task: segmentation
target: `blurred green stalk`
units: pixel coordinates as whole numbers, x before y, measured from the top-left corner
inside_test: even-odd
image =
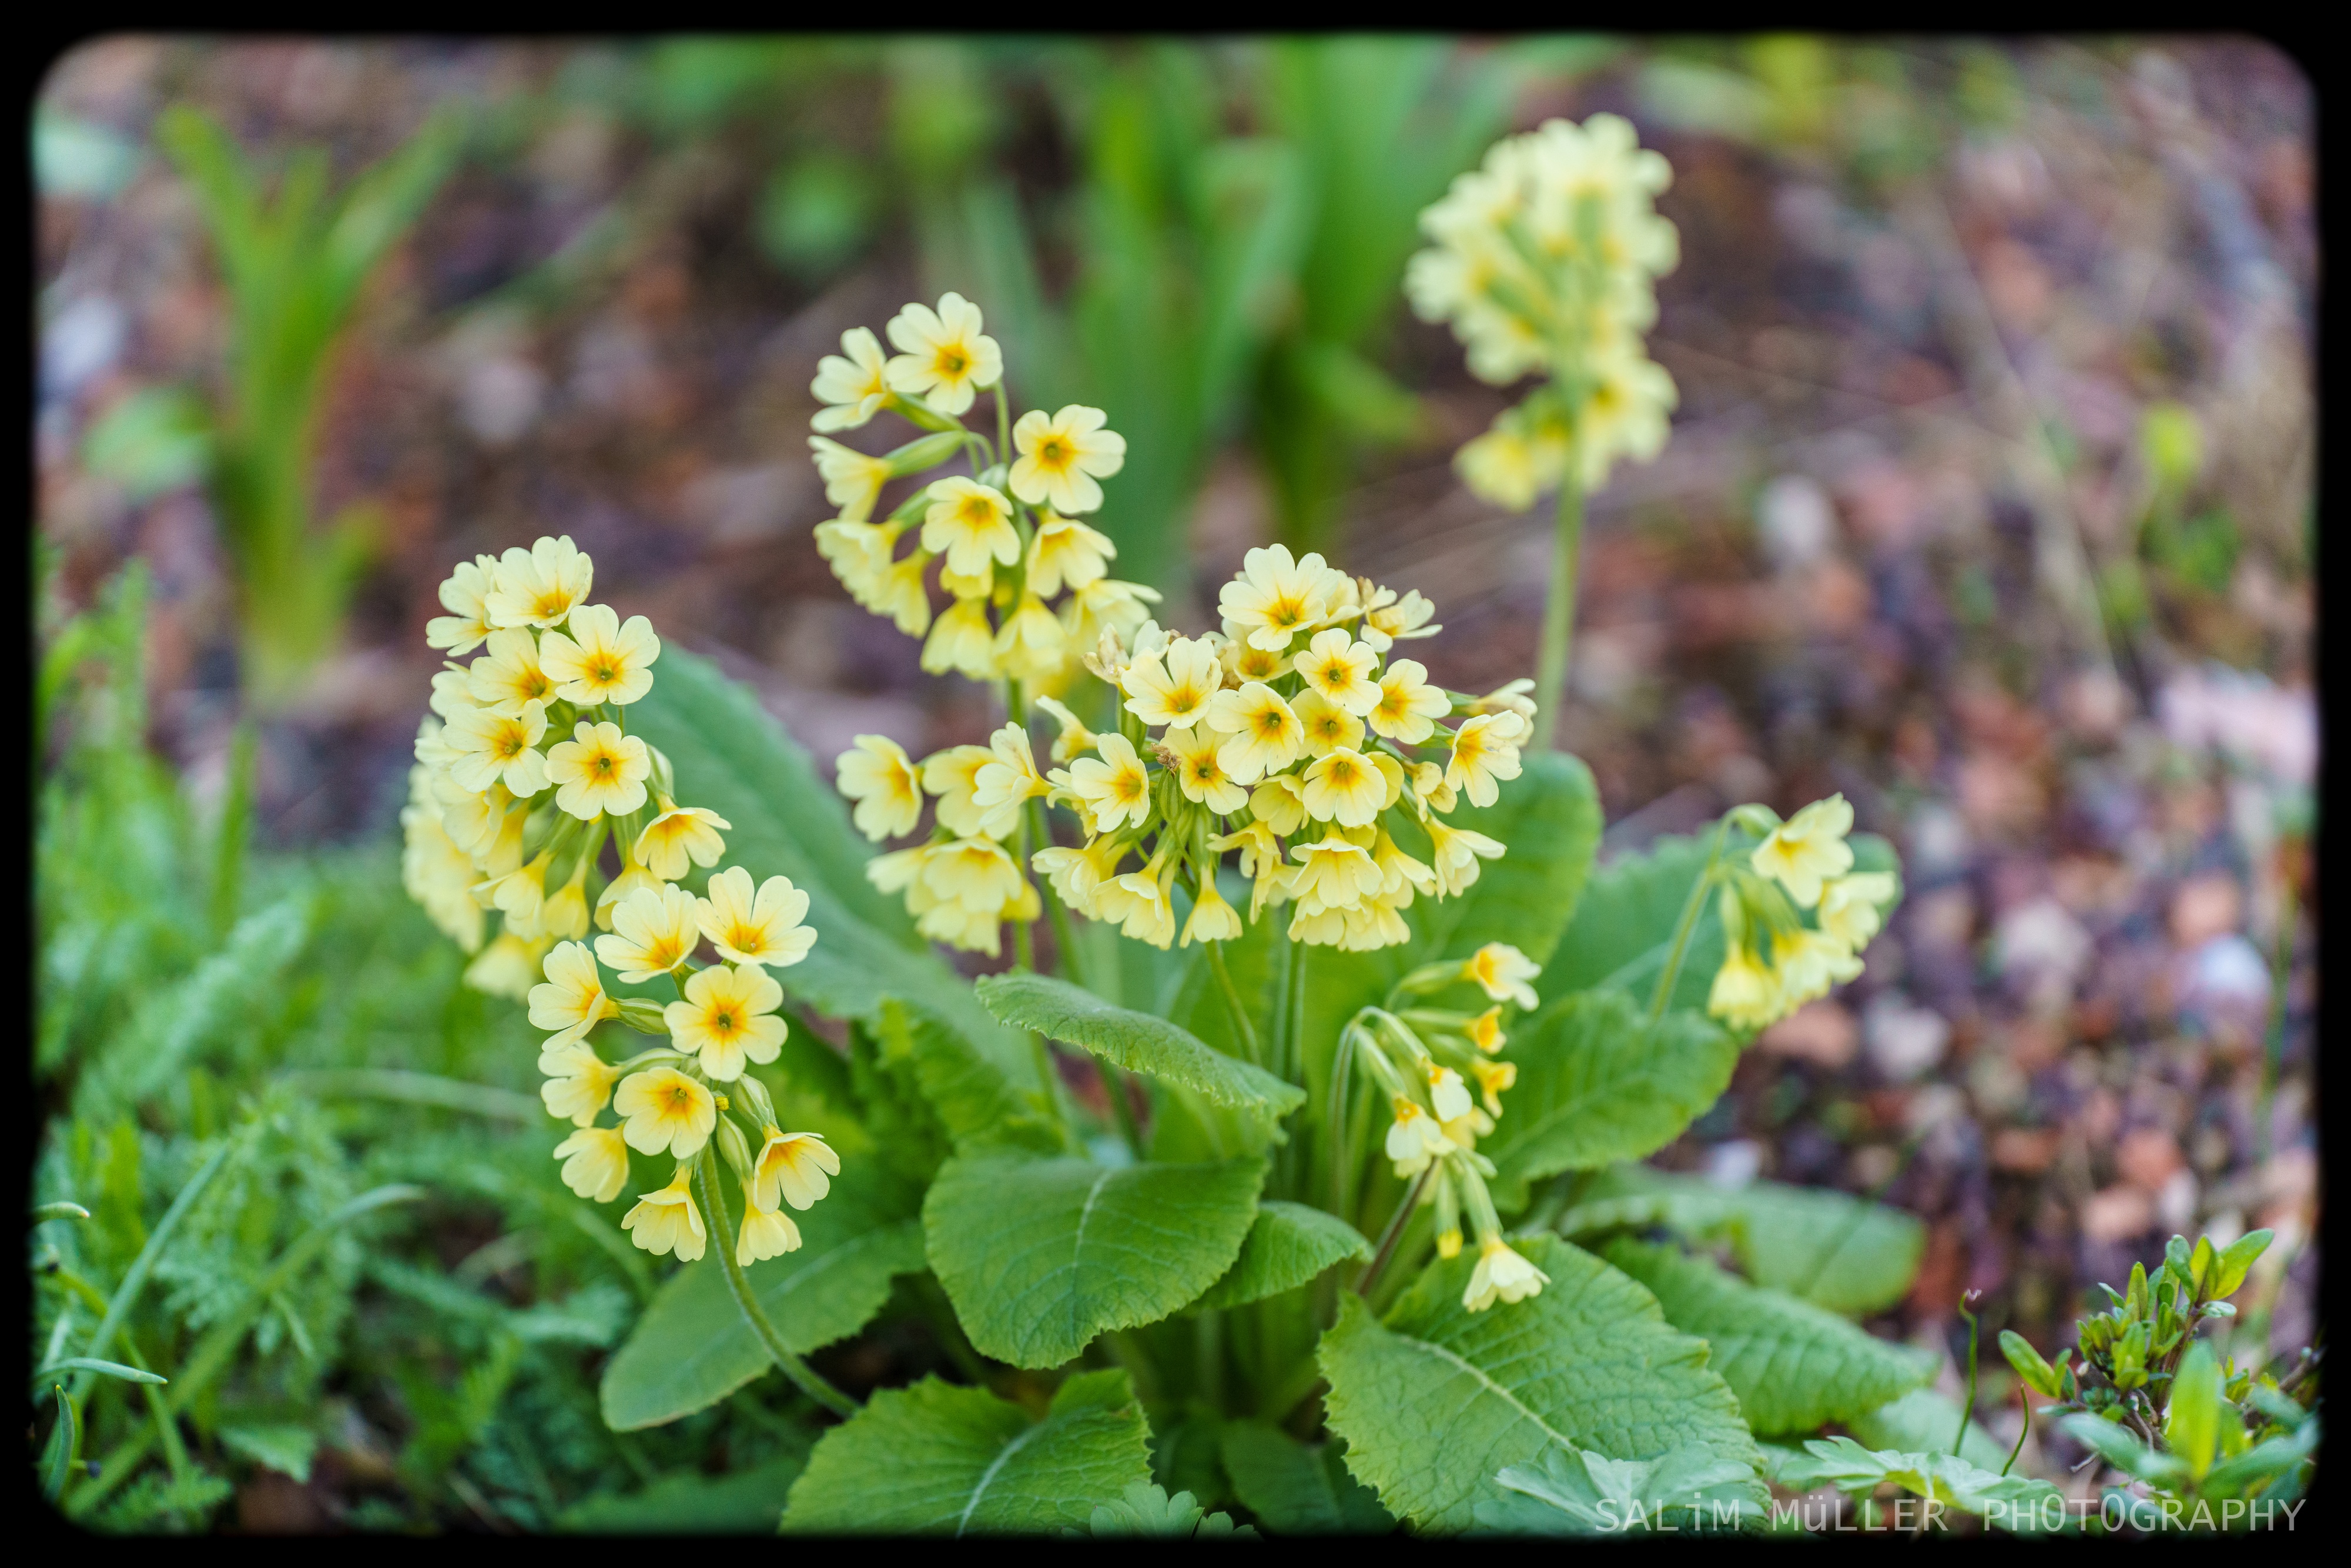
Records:
[[[1553,557],[1538,655],[1535,717],[1532,749],[1539,752],[1553,749],[1557,732],[1557,719],[1564,695],[1571,660],[1584,506],[1583,492],[1573,456],[1557,501]]]

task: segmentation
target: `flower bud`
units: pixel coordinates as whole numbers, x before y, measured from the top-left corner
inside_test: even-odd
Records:
[[[731,1117],[722,1116],[717,1121],[716,1141],[720,1151],[739,1179],[747,1186],[752,1179],[752,1162],[747,1141],[740,1129]]]
[[[649,998],[617,998],[620,1020],[626,1026],[641,1033],[665,1036],[670,1033],[662,1005]]]
[[[892,476],[905,476],[935,466],[954,456],[967,439],[961,430],[949,430],[925,435],[891,451],[886,456]]]

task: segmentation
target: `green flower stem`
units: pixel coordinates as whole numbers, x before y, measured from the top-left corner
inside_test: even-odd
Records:
[[[1964,1437],[1975,1406],[1978,1381],[1978,1354],[1979,1320],[1970,1308],[1980,1292],[1967,1291],[1962,1292],[1958,1307],[1959,1313],[1966,1320],[1969,1327],[1969,1344],[1967,1393],[1960,1415],[1959,1427],[1949,1451],[1955,1458],[1961,1456]]]
[[[2014,1464],[2030,1432],[2032,1414],[2031,1401],[2032,1388],[2021,1381],[2016,1386],[2022,1416],[2022,1422],[2017,1440],[2000,1474],[2006,1478]]]
[[[1069,912],[1049,879],[1040,879],[1038,883],[1053,931],[1058,968],[1061,977],[1079,986],[1084,986],[1083,968]],[[1032,797],[1026,808],[1031,821],[1032,841],[1040,850],[1052,844],[1049,815],[1043,800]]]
[[[1357,1295],[1367,1297],[1394,1254],[1406,1223],[1436,1169],[1433,1160],[1421,1173],[1401,1200],[1384,1231],[1374,1259],[1356,1281],[1353,1288]]]
[[[710,1161],[700,1161],[695,1177],[705,1210],[712,1222],[708,1244],[716,1249],[731,1292],[745,1321],[788,1377],[809,1397],[845,1419],[855,1415],[860,1408],[856,1402],[833,1386],[783,1344],[781,1337],[750,1288],[746,1272],[736,1257],[731,1236],[735,1225],[726,1207],[719,1185],[712,1176]]]
[[[1541,753],[1553,748],[1571,657],[1584,505],[1575,454],[1571,447],[1567,474],[1562,482],[1557,507],[1552,567],[1538,655],[1535,727],[1531,748]]]
[[[1245,1059],[1262,1066],[1259,1045],[1256,1031],[1224,958],[1221,942],[1204,943],[1207,966],[1221,993]]]
[[[1223,1312],[1216,1309],[1206,1309],[1196,1314],[1195,1327],[1197,1385],[1199,1396],[1216,1414],[1222,1416],[1225,1406]]]
[[[1676,986],[1686,950],[1706,895],[1711,887],[1729,821],[1728,814],[1719,823],[1705,862],[1684,905],[1651,1006],[1652,1019],[1662,1018]]]

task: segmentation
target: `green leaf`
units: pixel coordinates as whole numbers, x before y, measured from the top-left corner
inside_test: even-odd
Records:
[[[633,1493],[598,1493],[572,1505],[554,1521],[557,1531],[602,1534],[764,1533],[775,1531],[790,1486],[804,1469],[809,1451],[803,1437],[786,1453],[750,1469],[716,1477],[690,1469],[661,1475]]]
[[[1425,1530],[1453,1531],[1468,1527],[1496,1471],[1536,1460],[1554,1442],[1636,1459],[1694,1445],[1751,1471],[1761,1458],[1729,1385],[1707,1366],[1706,1344],[1670,1327],[1649,1291],[1598,1258],[1550,1237],[1535,1237],[1520,1245],[1524,1255],[1551,1278],[1538,1296],[1472,1313],[1460,1301],[1475,1258],[1469,1253],[1431,1264],[1381,1322],[1356,1296],[1343,1297],[1340,1320],[1323,1337],[1320,1361],[1331,1385],[1325,1403],[1330,1427],[1347,1441],[1349,1469],[1375,1488],[1387,1509]]]
[[[1478,1531],[1525,1535],[1606,1536],[1656,1531],[1674,1532],[1741,1529],[1755,1521],[1763,1511],[1755,1500],[1753,1471],[1702,1448],[1681,1448],[1652,1460],[1621,1460],[1556,1443],[1542,1453],[1541,1463],[1505,1467],[1494,1479],[1503,1496],[1479,1500],[1474,1510]]]
[[[1332,1441],[1311,1447],[1273,1427],[1235,1421],[1225,1424],[1221,1437],[1224,1466],[1238,1498],[1270,1532],[1280,1535],[1384,1535],[1395,1531],[1395,1521],[1371,1490],[1354,1479],[1346,1467],[1340,1444]]]
[[[1304,1091],[1249,1062],[1218,1052],[1188,1031],[1165,1019],[1110,1004],[1091,992],[1046,975],[1015,972],[982,977],[975,985],[980,1001],[1000,1020],[1081,1048],[1123,1068],[1193,1090],[1217,1105],[1254,1109],[1278,1119],[1304,1103]]]
[[[1149,1480],[1145,1423],[1122,1373],[1077,1376],[1064,1385],[1042,1422],[982,1389],[950,1386],[934,1376],[906,1388],[878,1390],[862,1411],[820,1439],[791,1494],[780,1526],[787,1534],[922,1534],[1040,1533],[1090,1525],[1095,1506],[1120,1500],[1130,1485]]]
[[[1986,1518],[1989,1523],[2022,1534],[2070,1527],[2064,1494],[2049,1481],[2021,1476],[2005,1476],[1946,1453],[1868,1449],[1846,1437],[1810,1440],[1803,1446],[1810,1460],[1792,1458],[1781,1467],[1778,1483],[1795,1490],[1827,1484],[1859,1496],[1889,1482],[1918,1497],[1932,1499]]]
[[[2217,1260],[2215,1275],[2208,1293],[2212,1300],[2223,1300],[2233,1293],[2241,1285],[2252,1264],[2267,1248],[2273,1236],[2273,1230],[2262,1228],[2247,1233],[2220,1252]]]
[[[190,393],[179,388],[146,388],[117,401],[90,427],[82,443],[82,463],[91,473],[119,483],[131,501],[141,504],[166,492],[203,480],[212,461],[213,443],[210,421],[202,404]]]
[[[1756,1181],[1738,1189],[1720,1188],[1702,1178],[1623,1165],[1596,1178],[1557,1224],[1562,1234],[1579,1239],[1621,1229],[1661,1226],[1694,1239],[1729,1239],[1739,1265],[1755,1283],[1777,1288],[1849,1316],[1876,1312],[1901,1299],[1916,1271],[1924,1246],[1924,1228],[1915,1217],[1839,1192]]]
[[[2180,1363],[2171,1385],[2164,1436],[2168,1448],[2185,1464],[2191,1478],[2199,1481],[2211,1467],[2220,1445],[2223,1405],[2220,1370],[2208,1342],[2196,1340]]]
[[[1205,1511],[1190,1491],[1180,1491],[1171,1497],[1154,1481],[1132,1482],[1119,1500],[1094,1507],[1086,1533],[1097,1538],[1136,1537],[1180,1539],[1257,1538],[1258,1532],[1245,1526],[1237,1528],[1228,1514]],[[1077,1530],[1065,1530],[1064,1535],[1081,1535]]]
[[[2045,1396],[2054,1398],[2061,1397],[2059,1375],[2023,1336],[2011,1330],[2002,1330],[1999,1336],[1999,1343],[2004,1356],[2026,1385]]]
[[[1709,1342],[1709,1365],[1730,1385],[1753,1431],[1761,1436],[1807,1432],[1864,1414],[1933,1380],[1939,1361],[1929,1354],[1875,1338],[1846,1320],[1785,1292],[1747,1284],[1705,1260],[1666,1248],[1618,1238],[1600,1255],[1652,1291],[1673,1326]]]
[[[1055,1367],[1073,1357],[1102,1332],[1158,1321],[1189,1304],[1231,1267],[1254,1220],[1266,1162],[1254,1157],[1202,1165],[1144,1164],[1112,1169],[1080,1158],[1044,1159],[1001,1155],[963,1155],[943,1166],[923,1206],[928,1257],[973,1343],[983,1354],[1025,1367]]]
[[[217,1434],[225,1448],[302,1483],[308,1482],[319,1440],[317,1433],[309,1427],[292,1424],[256,1423],[223,1425]]]
[[[1065,1146],[1064,1133],[1053,1111],[1036,1090],[1037,1071],[1026,1061],[1014,1068],[985,1053],[962,1035],[924,1011],[893,1001],[883,1004],[874,1030],[883,1062],[910,1061],[924,1098],[935,1112],[956,1149],[1017,1146],[1046,1154],[1060,1153]]]
[[[1528,1183],[1562,1171],[1593,1168],[1646,1155],[1667,1145],[1721,1095],[1738,1061],[1739,1045],[1731,1036],[1699,1014],[1679,1011],[1654,1020],[1621,990],[1603,989],[1562,998],[1510,1030],[1508,1058],[1518,1065],[1519,1080],[1504,1099],[1504,1113],[1481,1149],[1498,1166],[1494,1198],[1507,1212],[1525,1203]]]
[[[1304,1284],[1343,1260],[1370,1260],[1371,1243],[1344,1220],[1318,1208],[1282,1200],[1262,1200],[1235,1263],[1194,1305],[1201,1310],[1231,1307],[1275,1295]]]
[[[750,1284],[789,1350],[802,1355],[858,1332],[883,1307],[896,1275],[919,1271],[925,1265],[912,1192],[885,1177],[872,1161],[848,1163],[824,1199],[793,1218],[803,1232],[802,1248],[748,1268]],[[714,1404],[763,1375],[774,1364],[732,1300],[716,1247],[734,1244],[732,1237],[712,1237],[704,1258],[672,1273],[604,1371],[600,1396],[604,1421],[616,1431],[665,1424]]]
[[[1949,1450],[1952,1433],[1960,1428],[1958,1400],[1929,1388],[1920,1388],[1844,1423],[1856,1438],[1872,1448],[1922,1452]],[[2009,1449],[1972,1419],[1966,1426],[1958,1457],[1979,1467],[1996,1469],[2006,1463]]]
[[[72,1369],[86,1370],[130,1383],[159,1385],[168,1383],[168,1379],[159,1375],[112,1361],[85,1356],[65,1357],[37,1369],[33,1375],[36,1383],[56,1373]]]

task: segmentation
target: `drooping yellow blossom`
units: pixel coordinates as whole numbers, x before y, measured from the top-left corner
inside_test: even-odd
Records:
[[[696,972],[685,981],[684,999],[667,1004],[663,1012],[677,1051],[698,1057],[702,1071],[712,1079],[728,1082],[740,1077],[747,1061],[764,1063],[775,1060],[788,1031],[784,1020],[773,1015],[783,1000],[781,988],[758,967],[715,966]]]
[[[1249,805],[1252,815],[1279,835],[1288,836],[1297,831],[1306,820],[1302,779],[1296,773],[1280,773],[1267,778],[1251,791]]]
[[[1485,1110],[1497,1118],[1503,1113],[1499,1095],[1515,1085],[1518,1073],[1517,1064],[1510,1062],[1480,1061],[1469,1063],[1469,1070],[1478,1083]]]
[[[456,755],[449,766],[450,779],[464,789],[484,795],[498,784],[517,798],[529,798],[549,785],[548,759],[535,748],[547,729],[543,706],[535,701],[526,704],[517,716],[505,717],[477,707],[455,716],[442,732],[444,740]]]
[[[1241,685],[1251,683],[1269,684],[1290,671],[1292,662],[1285,653],[1259,648],[1249,642],[1245,635],[1237,635],[1232,622],[1226,622],[1218,653],[1229,682]]]
[[[871,456],[820,435],[808,438],[820,476],[825,484],[827,500],[838,508],[841,521],[863,524],[870,518],[882,489],[893,475],[888,458]]]
[[[1008,722],[991,736],[990,758],[972,774],[972,800],[980,814],[978,831],[989,837],[1002,838],[1013,832],[1026,800],[1049,795],[1052,788],[1038,769],[1026,727],[1018,722]]]
[[[810,898],[785,875],[769,876],[754,890],[750,873],[737,865],[710,877],[706,896],[696,903],[696,924],[722,957],[734,964],[779,968],[793,966],[803,960],[817,940],[817,931],[802,924]]]
[[[465,671],[466,695],[480,708],[504,717],[518,717],[530,702],[545,703],[556,696],[555,683],[543,669],[539,647],[528,630],[499,630],[490,632],[485,655],[475,660]]]
[[[1123,436],[1106,429],[1107,416],[1101,409],[1070,404],[1050,416],[1033,410],[1023,414],[1012,429],[1012,441],[1021,455],[1012,461],[1007,479],[1019,499],[1068,515],[1099,509],[1104,497],[1098,479],[1114,476],[1123,465],[1126,444]]]
[[[1446,784],[1466,795],[1478,807],[1490,807],[1499,796],[1499,781],[1518,779],[1522,769],[1517,740],[1522,727],[1515,715],[1478,715],[1468,719],[1454,732],[1453,745],[1446,773]]]
[[[1512,945],[1499,942],[1485,944],[1463,965],[1462,978],[1478,985],[1493,1001],[1511,1001],[1523,1009],[1532,1010],[1539,1006],[1539,998],[1531,982],[1541,975],[1541,967]]]
[[[625,1141],[617,1128],[580,1127],[554,1147],[553,1156],[564,1162],[559,1175],[567,1186],[580,1197],[605,1204],[616,1198],[628,1180],[629,1167]]]
[[[1092,730],[1065,706],[1050,696],[1040,696],[1035,705],[1055,719],[1061,733],[1051,747],[1052,760],[1065,764],[1079,753],[1095,747],[1096,738]]]
[[[1372,849],[1373,862],[1382,872],[1381,897],[1396,901],[1399,907],[1407,906],[1416,894],[1434,894],[1438,888],[1434,869],[1404,852],[1384,829],[1380,830]]]
[[[1366,712],[1367,722],[1375,733],[1407,746],[1417,746],[1428,739],[1435,727],[1435,721],[1448,715],[1452,704],[1442,690],[1426,682],[1426,668],[1413,659],[1397,659],[1389,664],[1379,679],[1375,705]]]
[[[1432,1063],[1426,1071],[1435,1117],[1441,1123],[1456,1121],[1469,1114],[1472,1103],[1466,1085],[1454,1069]]]
[[[586,1043],[577,1040],[559,1045],[551,1041],[538,1058],[538,1069],[549,1080],[541,1086],[541,1098],[549,1113],[583,1127],[589,1125],[611,1096],[619,1071],[607,1064]]]
[[[689,1191],[690,1168],[682,1162],[670,1184],[659,1190],[643,1195],[622,1221],[622,1229],[630,1231],[636,1246],[658,1257],[674,1252],[683,1261],[697,1261],[705,1252],[706,1235],[705,1225]]]
[[[997,759],[992,748],[967,745],[944,749],[925,759],[920,768],[923,789],[938,799],[937,816],[939,822],[959,837],[979,834],[986,813],[977,802],[977,773]]]
[[[1235,690],[1219,690],[1211,701],[1204,719],[1208,728],[1229,737],[1218,749],[1218,758],[1227,774],[1238,784],[1252,785],[1264,776],[1289,768],[1305,744],[1304,728],[1294,710],[1270,686],[1252,679]]]
[[[1480,1253],[1462,1298],[1465,1309],[1479,1312],[1491,1307],[1498,1300],[1513,1303],[1539,1293],[1551,1278],[1497,1236],[1482,1241]]]
[[[1002,379],[1003,364],[999,344],[982,333],[983,319],[978,308],[951,290],[941,298],[936,310],[918,303],[909,303],[887,324],[888,340],[902,351],[886,361],[883,373],[892,390],[923,399],[944,414],[961,414],[972,405],[977,390],[994,386]]]
[[[1247,640],[1257,648],[1278,652],[1286,649],[1293,634],[1320,622],[1328,612],[1339,574],[1330,570],[1320,554],[1311,552],[1301,559],[1293,559],[1286,546],[1273,545],[1247,551],[1241,574],[1220,590],[1219,612],[1229,624],[1247,629]]]
[[[841,334],[841,354],[823,356],[810,391],[819,402],[827,405],[811,419],[812,428],[826,432],[862,427],[880,409],[889,395],[883,352],[873,332],[861,326]]]
[[[1163,652],[1140,653],[1127,666],[1121,688],[1127,694],[1126,709],[1150,727],[1187,727],[1198,723],[1221,688],[1221,668],[1213,644],[1205,639],[1172,638]]]
[[[689,863],[707,867],[716,863],[726,850],[721,831],[731,831],[732,823],[705,808],[681,806],[664,797],[658,801],[661,809],[639,836],[633,847],[633,858],[662,881],[676,881],[689,874]]]
[[[643,740],[625,735],[615,723],[580,721],[576,724],[571,739],[550,747],[545,764],[546,780],[557,786],[556,805],[564,811],[585,821],[601,815],[623,816],[644,805],[651,762]]]
[[[1408,591],[1400,597],[1394,591],[1384,587],[1376,589],[1365,598],[1364,617],[1357,636],[1384,656],[1396,641],[1431,637],[1443,629],[1432,623],[1436,606],[1416,590]]]
[[[1895,877],[1886,873],[1857,873],[1823,883],[1818,916],[1821,932],[1856,953],[1876,936],[1882,923],[1881,907],[1892,901],[1897,889]]]
[[[1773,970],[1780,1009],[1787,1012],[1826,994],[1835,985],[1858,977],[1864,968],[1863,961],[1846,944],[1823,931],[1801,929],[1774,936]]]
[[[1098,758],[1080,758],[1067,768],[1067,787],[1083,804],[1093,832],[1109,834],[1125,824],[1141,830],[1150,817],[1152,808],[1148,773],[1133,747],[1122,735],[1105,734],[1099,738]]]
[[[1307,754],[1319,757],[1337,749],[1355,750],[1361,746],[1364,732],[1363,722],[1343,706],[1331,702],[1311,687],[1301,691],[1291,701],[1291,707],[1301,727],[1301,736]]]
[[[921,867],[921,883],[940,901],[957,904],[969,915],[994,917],[1005,904],[1018,897],[1025,883],[1019,868],[1001,844],[987,837],[959,839],[932,846]]]
[[[1172,727],[1165,732],[1162,743],[1172,763],[1178,787],[1186,798],[1222,815],[1240,809],[1248,800],[1248,791],[1230,777],[1223,765],[1218,737],[1204,725],[1191,727]]]
[[[528,995],[529,1021],[534,1028],[554,1031],[546,1044],[550,1047],[580,1041],[599,1020],[618,1016],[618,1007],[602,988],[601,972],[586,943],[565,940],[550,950],[544,962],[545,983],[533,987]]]
[[[899,631],[910,636],[922,636],[932,623],[932,610],[923,575],[931,557],[919,550],[903,559],[884,563],[870,584],[870,597],[864,601],[875,613],[891,618]]]
[[[1381,688],[1372,676],[1379,659],[1375,650],[1355,641],[1344,628],[1332,628],[1315,633],[1305,651],[1297,656],[1296,668],[1307,687],[1332,705],[1359,718],[1370,715],[1381,700]]]
[[[613,1100],[614,1112],[623,1119],[622,1134],[631,1147],[647,1155],[668,1152],[684,1161],[701,1150],[716,1125],[716,1110],[710,1090],[674,1068],[657,1066],[630,1074],[621,1082]]]
[[[1779,826],[1751,852],[1750,863],[1758,874],[1777,879],[1800,906],[1810,907],[1820,902],[1823,880],[1844,875],[1854,864],[1853,852],[1845,841],[1854,824],[1854,810],[1841,793],[1811,803]]]
[[[973,680],[988,680],[994,678],[994,632],[987,621],[984,598],[962,599],[935,619],[920,656],[921,667],[928,674],[959,673]]]
[[[1081,521],[1049,511],[1041,513],[1030,550],[1026,583],[1031,591],[1048,600],[1059,593],[1065,585],[1075,591],[1106,577],[1109,560],[1116,556],[1116,548],[1108,537]],[[1019,494],[1016,465],[1015,492]]]
[[[484,600],[485,615],[492,627],[505,629],[528,626],[543,630],[559,626],[587,598],[593,582],[593,562],[566,536],[538,538],[528,550],[510,547],[493,568],[491,586]]]
[[[1094,893],[1102,882],[1117,874],[1117,868],[1125,852],[1123,840],[1099,836],[1077,850],[1056,845],[1040,851],[1031,857],[1031,867],[1050,878],[1056,892],[1069,906],[1090,918],[1097,917],[1093,901]]]
[[[602,964],[614,969],[624,983],[639,983],[673,971],[689,956],[700,937],[695,898],[684,889],[665,885],[640,888],[612,908],[612,933],[595,939],[596,955]]]
[[[1033,684],[1044,682],[1059,674],[1067,661],[1067,633],[1061,621],[1034,592],[1024,592],[1017,608],[1004,619],[990,645],[990,656],[1001,672],[1012,678]]]
[[[550,945],[547,937],[526,938],[512,932],[503,932],[486,946],[463,972],[465,983],[477,991],[522,1001],[538,977],[540,958]]]
[[[438,599],[450,614],[432,619],[426,626],[427,646],[442,650],[460,659],[483,643],[493,629],[487,618],[486,601],[492,585],[496,561],[492,556],[479,555],[471,562],[460,562],[438,589]]]
[[[1116,637],[1129,636],[1149,619],[1148,605],[1160,602],[1159,591],[1143,585],[1103,577],[1074,587],[1061,612],[1070,647],[1092,648],[1105,632]]]
[[[1708,1011],[1740,1030],[1761,1030],[1783,1015],[1777,983],[1771,971],[1760,963],[1752,950],[1742,943],[1731,943],[1710,987]]]
[[[1432,840],[1432,869],[1436,872],[1439,896],[1458,896],[1476,882],[1480,870],[1479,861],[1502,858],[1507,849],[1501,842],[1473,830],[1453,828],[1432,817],[1426,824]]]
[[[1499,1003],[1471,1019],[1467,1030],[1468,1039],[1479,1051],[1489,1054],[1499,1053],[1507,1043],[1507,1035],[1501,1027],[1501,1009]]]
[[[1292,844],[1290,856],[1298,864],[1290,875],[1291,891],[1310,914],[1353,907],[1364,898],[1376,894],[1383,879],[1367,849],[1332,830],[1319,842]]]
[[[632,616],[624,624],[608,605],[582,605],[572,612],[565,632],[549,632],[541,641],[538,653],[545,677],[556,683],[556,695],[579,706],[629,705],[642,698],[653,686],[651,665],[659,659],[660,644],[645,616]]]
[[[629,854],[626,845],[622,849],[622,871],[600,894],[594,910],[595,923],[600,929],[611,931],[612,909],[642,889],[658,893],[665,884]]]
[[[920,778],[909,757],[894,741],[876,734],[853,737],[853,747],[836,758],[837,784],[842,794],[857,803],[852,815],[856,828],[871,841],[877,841],[912,832],[919,821],[922,803]]]
[[[1334,820],[1346,828],[1369,826],[1381,810],[1386,784],[1379,769],[1365,756],[1348,748],[1335,747],[1311,763],[1304,776],[1303,803],[1310,819],[1325,821]]]
[[[931,486],[921,535],[924,549],[943,557],[948,570],[964,576],[977,577],[987,572],[991,560],[1011,567],[1020,559],[1020,539],[1011,522],[1009,507],[999,491],[959,476],[935,482]]]
[[[1404,1094],[1393,1096],[1395,1119],[1385,1135],[1384,1151],[1394,1164],[1395,1174],[1401,1178],[1416,1177],[1426,1169],[1431,1160],[1449,1153],[1450,1145],[1438,1123],[1418,1103]]]
[[[820,553],[857,602],[878,613],[883,612],[876,601],[883,577],[892,568],[892,556],[899,528],[857,520],[836,518],[818,524],[811,532]]]
[[[402,864],[402,888],[423,908],[434,925],[469,954],[480,950],[484,937],[483,914],[469,892],[475,879],[472,858],[446,831],[432,783],[432,769],[421,762],[410,771],[410,800],[399,814],[403,836]]]
[[[1243,925],[1238,913],[1222,896],[1212,880],[1205,882],[1183,928],[1179,945],[1188,947],[1196,939],[1204,943],[1238,939],[1243,933]]]
[[[585,896],[585,880],[589,866],[584,857],[575,867],[570,878],[560,887],[546,895],[539,907],[538,923],[540,931],[548,936],[559,939],[578,939],[585,936],[589,930],[589,913]]]
[[[762,1212],[747,1206],[737,1230],[737,1263],[747,1268],[755,1262],[799,1249],[803,1241],[798,1226],[787,1214]]]
[[[805,1212],[828,1194],[830,1178],[840,1174],[840,1158],[819,1134],[785,1133],[771,1124],[765,1129],[765,1138],[754,1162],[754,1177],[750,1194],[754,1208],[773,1213],[785,1204]]]
[[[1095,893],[1095,904],[1102,920],[1118,924],[1123,936],[1166,950],[1178,934],[1168,888],[1173,868],[1162,861],[1103,882]]]

